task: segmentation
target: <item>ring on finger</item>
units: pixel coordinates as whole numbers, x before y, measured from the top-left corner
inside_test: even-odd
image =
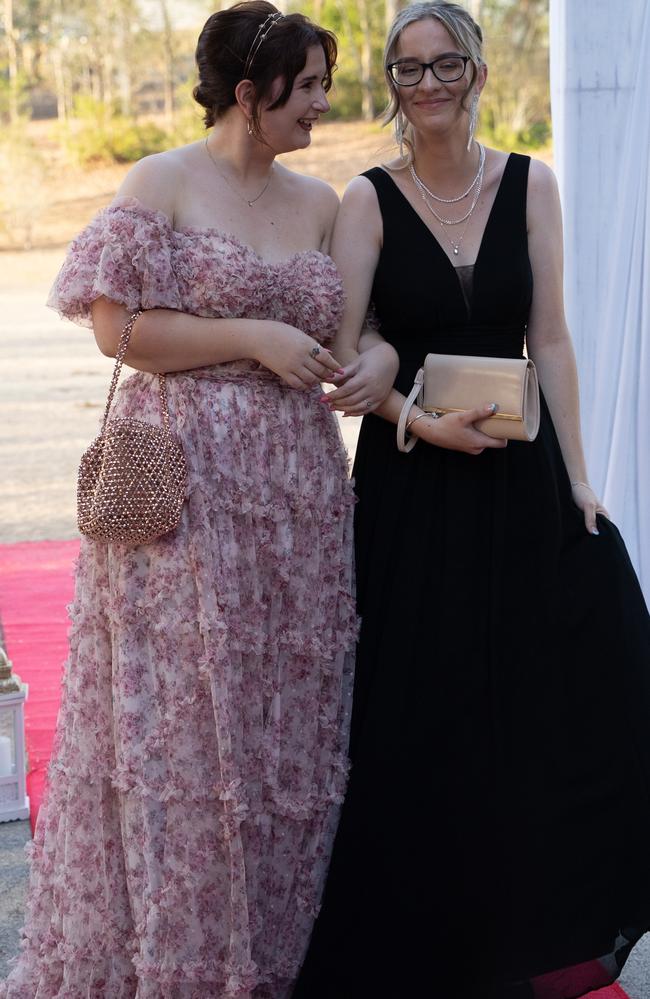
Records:
[[[320,354],[321,350],[320,346],[316,345],[309,351],[309,356],[314,359]]]
[[[370,407],[371,409],[372,404],[371,400],[367,400],[365,403],[365,407],[369,409]]]

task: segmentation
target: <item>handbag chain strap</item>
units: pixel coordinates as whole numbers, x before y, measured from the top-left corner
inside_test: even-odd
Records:
[[[118,382],[130,339],[136,320],[142,315],[144,310],[139,309],[130,316],[122,331],[118,345],[114,370],[104,414],[101,433],[104,433],[108,419],[110,409]],[[159,394],[163,419],[164,430],[169,431],[169,415],[165,383],[165,377],[163,373],[157,373]]]

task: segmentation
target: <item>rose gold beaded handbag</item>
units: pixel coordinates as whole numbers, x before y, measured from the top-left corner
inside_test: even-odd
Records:
[[[116,356],[116,361],[100,434],[83,454],[78,474],[77,505],[79,531],[93,539],[133,546],[147,543],[174,529],[178,525],[185,494],[186,464],[180,441],[170,429],[164,374],[158,374],[159,393],[163,419],[162,428],[133,418],[108,419],[110,409],[133,327],[142,310],[131,316],[121,335]]]

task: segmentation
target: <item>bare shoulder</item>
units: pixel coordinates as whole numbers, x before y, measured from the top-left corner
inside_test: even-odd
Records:
[[[289,169],[280,163],[275,166],[291,194],[291,198],[308,207],[310,212],[315,213],[321,218],[326,227],[331,228],[337,213],[339,205],[339,198],[335,190],[327,183],[321,179],[313,176],[301,174]]]
[[[562,221],[559,192],[556,176],[551,168],[541,160],[531,159],[529,170],[527,196],[527,218],[529,235],[547,236],[556,241],[561,238]]]
[[[542,161],[537,159],[531,158],[529,170],[528,189],[530,194],[537,198],[547,199],[557,197],[558,189],[557,178],[552,168]]]
[[[360,175],[353,178],[347,186],[342,199],[342,209],[352,212],[363,212],[367,210],[378,209],[378,200],[375,186],[367,177]]]
[[[195,159],[197,142],[189,145],[168,150],[145,157],[136,163],[127,174],[117,193],[117,197],[133,197],[138,199],[145,207],[160,211],[173,220],[176,194],[180,185],[180,180]]]
[[[343,196],[336,224],[336,233],[346,240],[352,240],[355,244],[361,239],[366,245],[380,249],[383,239],[383,223],[376,188],[367,177],[357,176],[350,181]]]

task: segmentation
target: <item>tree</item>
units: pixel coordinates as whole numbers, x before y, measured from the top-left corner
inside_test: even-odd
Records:
[[[13,0],[4,0],[4,22],[5,42],[7,53],[9,84],[9,118],[12,125],[18,121],[18,60],[17,37],[14,25],[13,8]]]
[[[174,35],[167,0],[159,0],[163,26],[162,36],[163,40],[164,64],[164,99],[165,113],[168,123],[173,122],[174,106]]]
[[[387,35],[398,12],[406,6],[407,6],[407,0],[385,0],[385,34]]]
[[[488,82],[482,98],[482,121],[496,142],[505,145],[547,139],[550,132],[550,100],[548,70],[549,51],[548,44],[548,0],[481,0],[482,17],[486,40],[486,58],[490,71]]]

